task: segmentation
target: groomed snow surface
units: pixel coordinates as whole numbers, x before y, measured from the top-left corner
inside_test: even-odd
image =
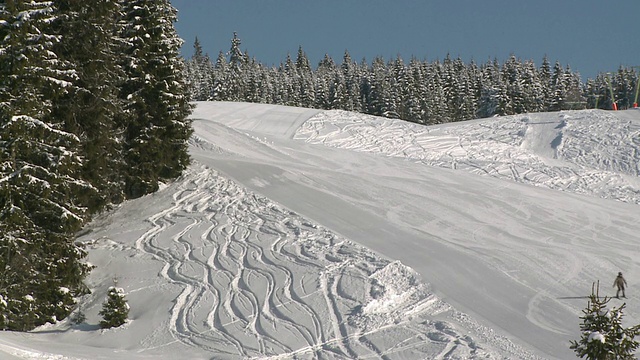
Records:
[[[640,111],[579,111],[521,115],[434,126],[425,126],[342,111],[323,111],[257,104],[206,102],[196,104],[191,151],[194,162],[184,175],[155,194],[126,203],[93,221],[79,239],[89,250],[88,261],[97,267],[87,279],[93,293],[79,300],[87,322],[75,326],[66,320],[28,333],[0,333],[0,359],[490,359],[575,359],[568,342],[579,337],[579,320],[594,282],[600,281],[600,295],[615,295],[611,286],[618,271],[624,272],[628,285],[624,326],[640,324]],[[130,321],[121,328],[100,330],[98,314],[110,286],[123,287],[130,307]]]

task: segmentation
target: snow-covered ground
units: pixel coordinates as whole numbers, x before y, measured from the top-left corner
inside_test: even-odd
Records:
[[[182,178],[152,195],[126,203],[92,222],[80,239],[89,249],[88,261],[97,266],[87,281],[94,292],[80,300],[87,323],[72,325],[66,321],[27,333],[0,333],[0,359],[462,359],[574,359],[568,341],[579,338],[579,319],[594,281],[601,281],[601,295],[614,295],[611,285],[618,271],[623,271],[629,283],[625,325],[640,324],[640,111],[580,111],[521,115],[426,127],[405,122],[340,111],[325,111],[242,103],[199,103],[193,116],[195,132],[190,145],[194,162]],[[126,290],[131,320],[122,328],[102,330],[97,325],[106,290],[115,283]]]

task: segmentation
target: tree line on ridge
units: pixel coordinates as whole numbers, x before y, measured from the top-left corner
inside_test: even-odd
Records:
[[[355,62],[346,50],[339,65],[327,54],[314,69],[301,46],[294,60],[290,55],[277,67],[264,65],[240,50],[240,40],[234,32],[229,52],[220,52],[214,61],[204,52],[197,37],[194,44],[194,54],[186,63],[185,70],[192,100],[241,101],[325,109],[339,109],[405,120],[423,124],[434,124],[522,113],[594,108],[611,109],[615,101],[617,108],[629,108],[637,99],[638,74],[631,68],[620,67],[614,74],[601,74],[583,84],[579,74],[556,61],[553,66],[545,56],[539,68],[530,60],[524,61],[512,55],[502,64],[495,60],[480,64],[473,62],[467,63],[447,55],[444,59],[430,62],[411,58],[407,64],[401,57],[387,61],[377,56],[372,62]]]

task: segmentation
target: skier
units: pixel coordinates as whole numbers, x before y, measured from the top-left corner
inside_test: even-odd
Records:
[[[619,298],[619,294],[621,290],[622,292],[622,297],[626,299],[625,291],[625,287],[627,284],[622,274],[622,272],[619,272],[618,275],[615,280],[613,286],[616,287],[617,285],[617,289],[616,298]]]

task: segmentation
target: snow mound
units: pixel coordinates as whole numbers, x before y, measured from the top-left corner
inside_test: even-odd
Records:
[[[434,316],[451,309],[450,307],[428,291],[427,285],[419,279],[419,275],[409,267],[405,266],[397,260],[386,265],[369,276],[370,282],[370,288],[365,304],[356,308],[349,318],[350,324],[364,331],[393,324],[398,324],[412,320],[414,316],[427,314]]]

